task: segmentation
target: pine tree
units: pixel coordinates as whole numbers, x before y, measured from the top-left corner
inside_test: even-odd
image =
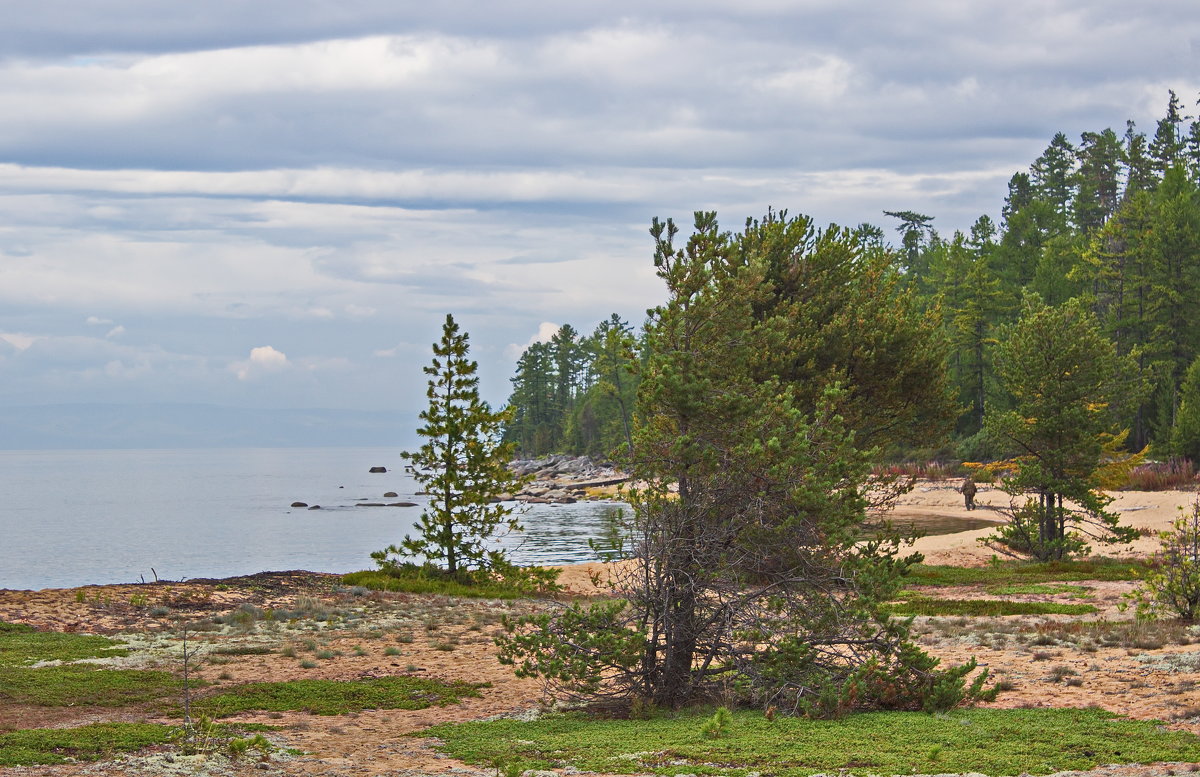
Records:
[[[1171,452],[1175,455],[1186,457],[1195,463],[1200,463],[1200,356],[1190,365],[1180,389],[1180,403],[1171,435]]]
[[[507,406],[512,418],[505,424],[504,441],[514,443],[521,455],[536,456],[552,451],[557,440],[561,438],[561,415],[558,411],[555,397],[557,382],[554,364],[548,343],[534,343],[518,358],[516,373],[512,379],[513,389]]]
[[[1181,131],[1181,125],[1188,118],[1181,113],[1181,104],[1174,90],[1169,90],[1169,98],[1165,116],[1158,121],[1154,138],[1150,144],[1149,151],[1156,171],[1161,175],[1183,160],[1187,140]]]
[[[502,551],[492,547],[492,539],[502,530],[517,531],[521,528],[512,507],[492,501],[499,494],[519,490],[522,481],[507,466],[512,457],[512,446],[500,442],[501,426],[507,418],[506,412],[492,412],[479,396],[476,362],[468,358],[468,340],[451,315],[447,315],[441,340],[433,345],[434,359],[423,371],[430,376],[427,392],[430,406],[419,415],[424,424],[418,432],[426,441],[417,451],[402,453],[415,480],[429,496],[429,503],[422,513],[417,537],[406,536],[400,547],[394,545],[371,555],[383,568],[395,564],[392,556],[423,557],[427,563],[444,564],[444,571],[452,576],[469,569],[501,569],[508,566]]]
[[[1141,192],[1153,191],[1157,183],[1154,173],[1154,163],[1150,156],[1147,139],[1144,133],[1137,132],[1135,123],[1131,120],[1127,120],[1124,138],[1123,159],[1127,170],[1125,187],[1123,191],[1123,199],[1127,199]]]
[[[999,283],[991,269],[988,259],[994,244],[982,237],[991,221],[982,224],[972,245],[967,243],[960,233],[940,252],[931,270],[939,292],[935,299],[940,310],[950,350],[948,364],[950,379],[956,391],[958,402],[963,411],[957,423],[957,432],[963,436],[972,436],[982,428],[988,384],[991,376],[990,353],[995,342],[994,329],[1003,311]]]
[[[593,358],[591,369],[596,381],[580,401],[580,415],[587,414],[594,424],[594,445],[580,446],[591,452],[611,454],[620,446],[626,456],[632,453],[632,414],[638,380],[636,373],[637,344],[630,325],[615,313],[598,325],[589,340]]]
[[[1152,328],[1149,313],[1153,295],[1150,238],[1154,216],[1152,194],[1141,191],[1124,200],[1116,213],[1094,236],[1085,254],[1085,264],[1095,301],[1094,305],[1105,335],[1113,342],[1117,355],[1134,357],[1139,372],[1149,369],[1152,355],[1146,349]],[[1152,408],[1143,403],[1143,398],[1120,397],[1114,400],[1114,408],[1131,431],[1128,441],[1132,450],[1142,450],[1150,441]]]
[[[884,214],[899,219],[901,223],[896,228],[902,239],[902,266],[910,284],[915,285],[924,282],[928,268],[924,259],[924,250],[927,246],[927,242],[935,239],[936,233],[931,223],[934,217],[911,211],[885,211]]]
[[[1065,228],[1070,214],[1070,207],[1075,188],[1075,176],[1076,150],[1063,133],[1059,132],[1055,134],[1046,150],[1031,166],[1030,173],[1036,196],[1050,205],[1057,218],[1054,221],[1054,234]]]
[[[798,303],[800,299],[838,318],[846,301],[870,302],[857,294],[831,298],[827,294],[869,268],[857,236],[837,228],[811,239],[808,218],[770,214],[738,235],[719,232],[715,213],[700,212],[685,248],[674,246],[675,224],[654,219],[655,265],[668,290],[668,300],[649,312],[632,473],[644,486],[631,495],[634,557],[618,579],[619,602],[577,607],[510,625],[515,634],[501,640],[501,657],[527,675],[540,675],[575,695],[636,698],[674,707],[723,693],[747,703],[824,715],[877,706],[934,709],[954,704],[980,689],[963,687],[962,678],[975,664],[945,673],[933,671],[935,662],[908,641],[906,625],[880,608],[896,591],[899,573],[916,558],[897,559],[898,537],[890,533],[864,542],[870,452],[858,449],[854,423],[872,421],[854,410],[845,368],[833,366],[815,382],[821,394],[811,399],[812,385],[773,370],[805,329],[813,352],[845,353],[840,323],[822,331],[816,311]],[[897,321],[877,314],[896,299],[894,284],[865,281],[856,292],[887,294],[857,320],[856,338],[865,351],[892,342],[908,357],[930,344],[894,340]],[[785,289],[775,284],[781,270],[791,279]]]
[[[1200,192],[1180,166],[1169,168],[1154,196],[1155,208],[1151,231],[1147,239],[1151,287],[1146,310],[1150,326],[1146,350],[1153,361],[1161,364],[1159,370],[1160,382],[1155,399],[1153,439],[1156,445],[1166,446],[1178,407],[1178,390],[1187,369],[1200,352],[1200,263]]]
[[[1073,205],[1073,221],[1083,233],[1089,234],[1100,228],[1115,211],[1119,203],[1120,180],[1122,149],[1120,140],[1111,128],[1099,133],[1089,132],[1082,133],[1078,156],[1079,165],[1075,175],[1076,195]]]
[[[1003,483],[1004,490],[1022,503],[1017,504],[997,539],[1040,560],[1060,559],[1086,548],[1089,540],[1105,542],[1130,541],[1135,533],[1118,525],[1118,516],[1105,510],[1112,499],[1100,491],[1096,477],[1105,438],[1114,429],[1113,400],[1119,396],[1139,395],[1144,390],[1131,359],[1118,357],[1111,343],[1103,337],[1094,318],[1077,299],[1054,309],[1030,297],[1020,320],[1005,333],[997,350],[997,372],[1005,389],[1013,396],[1013,410],[987,414],[986,423],[990,433],[1013,444],[1021,453],[1016,474]]]

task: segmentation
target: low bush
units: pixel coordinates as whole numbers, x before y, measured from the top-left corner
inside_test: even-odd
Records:
[[[24,625],[0,622],[0,666],[18,666],[35,662],[56,660],[71,661],[88,658],[127,656],[128,652],[119,641],[97,636],[38,631]]]
[[[1197,484],[1198,473],[1194,462],[1184,458],[1172,458],[1165,462],[1149,462],[1135,468],[1128,474],[1128,481],[1122,490],[1148,491],[1179,490],[1194,488]]]
[[[358,586],[372,590],[494,599],[511,599],[556,593],[562,589],[555,583],[559,570],[536,567],[506,567],[496,571],[460,571],[452,576],[437,567],[405,563],[388,565],[385,569],[355,572],[342,576],[342,584],[349,586]]]
[[[182,687],[182,681],[170,673],[159,671],[120,669],[106,669],[91,665],[67,665],[39,668],[17,667],[0,667],[0,702],[48,706],[123,706],[158,701],[178,692]]]
[[[873,474],[878,477],[903,477],[916,478],[934,481],[941,481],[962,476],[962,465],[933,461],[919,462],[909,461],[898,463],[880,465],[874,468]]]
[[[1085,559],[1036,563],[1013,561],[996,562],[984,567],[965,567],[917,564],[909,568],[904,582],[909,585],[947,586],[988,585],[1015,585],[1060,582],[1138,580],[1152,569],[1145,561],[1094,557]]]
[[[1140,618],[1155,618],[1165,613],[1192,622],[1200,618],[1200,499],[1196,499],[1189,512],[1175,521],[1171,530],[1160,533],[1160,549],[1156,555],[1157,566],[1145,576],[1141,586],[1128,596],[1135,605]]]

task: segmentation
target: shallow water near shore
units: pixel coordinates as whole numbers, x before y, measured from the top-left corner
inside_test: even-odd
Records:
[[[315,448],[301,449],[0,451],[0,588],[32,589],[164,579],[220,577],[270,570],[300,569],[341,573],[374,566],[368,553],[400,541],[419,517],[421,507],[360,507],[358,502],[425,502],[404,470],[397,448]],[[519,564],[570,563],[595,560],[587,541],[602,532],[606,515],[619,504],[579,503],[570,505],[531,505],[523,517],[527,531],[502,538],[501,543]],[[294,500],[322,506],[320,511],[289,507]],[[387,466],[386,474],[368,473],[372,466]]]
[[[339,573],[374,567],[368,554],[400,540],[411,531],[425,501],[404,471],[397,448],[313,448],[309,449],[68,450],[64,451],[0,451],[0,588],[27,589],[235,575],[293,569]],[[624,505],[611,502],[583,502],[567,505],[528,505],[522,519],[527,530],[503,537],[499,542],[517,564],[566,564],[597,560],[588,540],[602,537],[610,514]],[[924,534],[944,534],[976,527],[972,520],[906,516],[896,524],[911,523]],[[359,502],[417,502],[417,507],[363,507]],[[295,501],[322,506],[319,510],[289,507]],[[374,466],[386,466],[386,474],[369,473]]]

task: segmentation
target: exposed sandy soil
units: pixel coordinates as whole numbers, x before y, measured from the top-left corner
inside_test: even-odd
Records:
[[[299,619],[290,625],[258,622],[192,635],[203,650],[197,664],[209,690],[251,681],[312,677],[348,679],[410,673],[442,679],[488,683],[480,698],[420,711],[369,711],[341,716],[319,716],[302,713],[251,714],[236,719],[281,727],[270,738],[306,754],[258,763],[176,758],[168,763],[160,753],[95,764],[1,769],[0,775],[162,774],[174,773],[328,775],[430,774],[475,770],[432,752],[427,741],[405,735],[433,723],[523,713],[545,703],[539,683],[515,678],[495,660],[492,639],[502,614],[523,612],[537,605],[346,591],[332,575],[271,573],[227,580],[0,592],[0,620],[30,624],[40,629],[137,637],[134,654],[120,665],[179,668],[179,639],[172,626],[178,617],[199,621],[249,603],[257,607],[326,609],[332,620]],[[1078,592],[1010,598],[1094,603],[1102,611],[1098,617],[921,618],[917,625],[922,645],[951,665],[975,656],[994,675],[1014,685],[993,704],[999,707],[1096,705],[1131,717],[1162,719],[1171,727],[1200,732],[1200,636],[1177,628],[1133,634],[1071,633],[1071,621],[1129,618],[1115,607],[1132,583],[1094,583],[1080,600]],[[899,501],[893,519],[932,514],[952,519],[998,517],[995,509],[1007,500],[1003,493],[981,485],[977,510],[968,514],[952,483],[925,483]],[[71,726],[94,721],[155,719],[148,710],[20,707],[0,707],[0,731],[41,726]],[[1114,504],[1127,524],[1153,531],[1167,528],[1181,505],[1191,504],[1196,494],[1180,492],[1119,493]],[[977,543],[989,528],[918,539],[914,546],[931,563],[974,565],[987,563],[994,551]],[[566,566],[560,581],[576,594],[596,592],[591,576],[607,574],[604,564]],[[980,588],[939,589],[933,594],[953,598],[996,597]],[[249,645],[268,646],[273,652],[262,655],[220,654],[217,649]],[[1166,774],[1168,767],[1107,769],[1109,775]],[[1145,556],[1158,546],[1148,537],[1121,552]],[[314,649],[333,651],[336,657],[318,660]],[[302,659],[317,665],[302,669]],[[389,646],[401,654],[384,655]]]

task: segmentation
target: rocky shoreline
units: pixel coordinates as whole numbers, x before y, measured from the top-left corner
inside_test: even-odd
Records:
[[[504,494],[499,497],[502,502],[512,500],[533,504],[568,504],[584,500],[607,500],[616,498],[618,487],[629,481],[629,475],[619,470],[611,460],[596,457],[556,454],[533,459],[516,459],[508,466],[518,475],[534,477],[532,481],[515,494]]]

